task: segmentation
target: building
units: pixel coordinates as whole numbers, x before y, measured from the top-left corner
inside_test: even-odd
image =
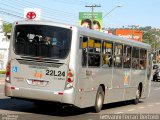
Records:
[[[142,42],[143,31],[142,30],[128,29],[116,29],[115,31],[115,35],[126,38],[137,41]]]
[[[9,41],[5,35],[5,33],[3,31],[3,21],[1,17],[0,19],[0,70],[5,70],[7,64],[8,54],[9,45]]]

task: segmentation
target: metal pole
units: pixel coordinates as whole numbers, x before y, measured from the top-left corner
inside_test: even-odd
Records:
[[[118,5],[110,10],[107,14],[104,15],[102,19],[104,18],[114,10],[119,7],[122,7],[121,3],[120,5]]]
[[[92,5],[92,16],[91,27],[93,30],[93,26],[94,16],[94,7]]]
[[[91,7],[92,11],[91,26],[92,30],[93,29],[93,25],[94,17],[94,8],[97,7],[102,7],[99,5],[87,5],[84,7]]]

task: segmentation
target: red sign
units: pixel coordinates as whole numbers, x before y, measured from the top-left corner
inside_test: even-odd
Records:
[[[142,42],[142,39],[143,31],[139,30],[131,29],[116,29],[115,34],[116,35],[118,36],[127,38],[133,40],[137,41]]]
[[[26,15],[27,18],[30,19],[35,19],[36,17],[36,13],[34,12],[28,12]]]

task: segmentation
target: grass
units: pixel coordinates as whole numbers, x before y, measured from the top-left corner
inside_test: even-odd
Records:
[[[6,70],[0,70],[0,74],[6,74]]]

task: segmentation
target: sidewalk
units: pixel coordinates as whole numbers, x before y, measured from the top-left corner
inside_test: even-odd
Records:
[[[5,75],[0,74],[0,85],[5,83]]]

